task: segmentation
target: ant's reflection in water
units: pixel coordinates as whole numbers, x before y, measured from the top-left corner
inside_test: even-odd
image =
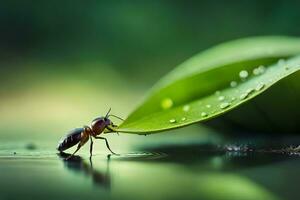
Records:
[[[71,154],[61,152],[61,153],[57,154],[61,157],[65,167],[69,170],[84,174],[87,176],[91,176],[94,184],[105,189],[110,190],[110,185],[111,187],[110,180],[110,174],[109,169],[110,155],[107,156],[107,163],[106,172],[104,173],[94,169],[93,166],[91,157],[89,160],[89,164],[87,161],[76,155],[71,157],[67,159]]]

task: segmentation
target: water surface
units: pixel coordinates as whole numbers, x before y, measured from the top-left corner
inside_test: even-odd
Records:
[[[232,200],[237,199],[299,199],[298,186],[300,182],[300,158],[298,154],[293,155],[282,153],[258,151],[256,149],[278,149],[297,143],[298,139],[294,137],[288,137],[272,140],[272,144],[265,139],[243,143],[249,139],[230,140],[218,145],[210,141],[198,140],[192,137],[178,141],[178,137],[167,135],[160,136],[119,136],[113,136],[111,141],[131,138],[130,148],[118,148],[115,142],[111,144],[122,154],[119,156],[109,155],[103,146],[97,143],[95,155],[90,161],[88,154],[88,147],[82,150],[79,155],[67,161],[63,159],[67,155],[58,155],[54,148],[57,141],[43,141],[31,143],[6,141],[0,144],[0,199],[6,200],[15,199],[123,199],[224,199]],[[250,146],[257,148],[252,151],[244,150]],[[240,147],[237,151],[227,149],[231,147]]]

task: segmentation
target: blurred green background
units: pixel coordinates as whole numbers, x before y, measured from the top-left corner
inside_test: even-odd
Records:
[[[110,190],[102,189],[98,190],[92,184],[91,177],[81,175],[91,173],[74,173],[57,158],[55,148],[58,141],[69,129],[89,124],[92,119],[105,113],[111,106],[113,114],[123,117],[127,116],[154,83],[177,65],[197,53],[216,44],[233,39],[250,36],[263,35],[285,35],[300,36],[300,0],[254,0],[152,1],[53,1],[0,1],[0,8],[0,172],[0,199],[31,199],[35,198],[50,199],[56,198],[73,199],[99,198],[124,199],[200,199],[298,199],[299,167],[299,159],[288,162],[286,158],[268,158],[238,156],[224,153],[193,155],[194,149],[185,151],[189,146],[182,148],[183,153],[178,155],[171,150],[167,160],[149,157],[157,162],[145,162],[144,158],[123,161],[123,157],[114,159],[111,165]],[[161,151],[153,147],[168,144],[185,144],[221,139],[215,133],[197,125],[165,134],[159,134],[147,137],[121,134],[121,136],[109,135],[113,150],[121,153],[145,148],[149,145],[156,151]],[[106,150],[103,144],[96,145],[96,169],[104,174],[106,170]],[[79,172],[90,168],[79,162]],[[87,146],[78,154],[87,156],[88,151]]]

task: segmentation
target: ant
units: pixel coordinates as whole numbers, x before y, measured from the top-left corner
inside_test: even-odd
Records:
[[[91,127],[87,126],[85,126],[82,128],[77,128],[69,132],[66,136],[61,139],[58,145],[57,150],[61,152],[62,152],[72,147],[77,144],[78,144],[77,149],[67,158],[65,159],[68,159],[75,155],[75,154],[90,138],[90,157],[92,157],[93,145],[93,140],[92,138],[105,140],[106,146],[111,153],[117,155],[119,154],[114,153],[111,149],[106,138],[98,136],[99,135],[104,132],[115,132],[119,133],[113,128],[119,127],[115,125],[114,125],[110,119],[108,118],[112,116],[121,120],[123,120],[123,119],[117,116],[110,114],[111,108],[110,108],[105,116],[106,117],[99,117],[93,120],[91,124]]]

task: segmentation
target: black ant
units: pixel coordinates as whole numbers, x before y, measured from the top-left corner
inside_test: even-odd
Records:
[[[123,120],[123,119],[117,116],[110,114],[109,114],[111,110],[110,108],[105,117],[99,117],[93,120],[91,126],[92,127],[86,126],[82,128],[77,128],[73,130],[68,134],[64,137],[61,140],[58,145],[57,150],[61,152],[62,152],[68,149],[77,144],[78,144],[77,149],[66,159],[68,159],[76,154],[75,153],[90,139],[90,157],[92,156],[93,146],[93,140],[92,138],[105,140],[106,144],[107,147],[112,154],[118,155],[111,150],[107,140],[106,138],[98,136],[102,133],[107,131],[112,132],[116,132],[118,133],[114,128],[118,127],[117,126],[113,124],[111,120],[109,118],[110,116],[115,117],[121,120]]]

